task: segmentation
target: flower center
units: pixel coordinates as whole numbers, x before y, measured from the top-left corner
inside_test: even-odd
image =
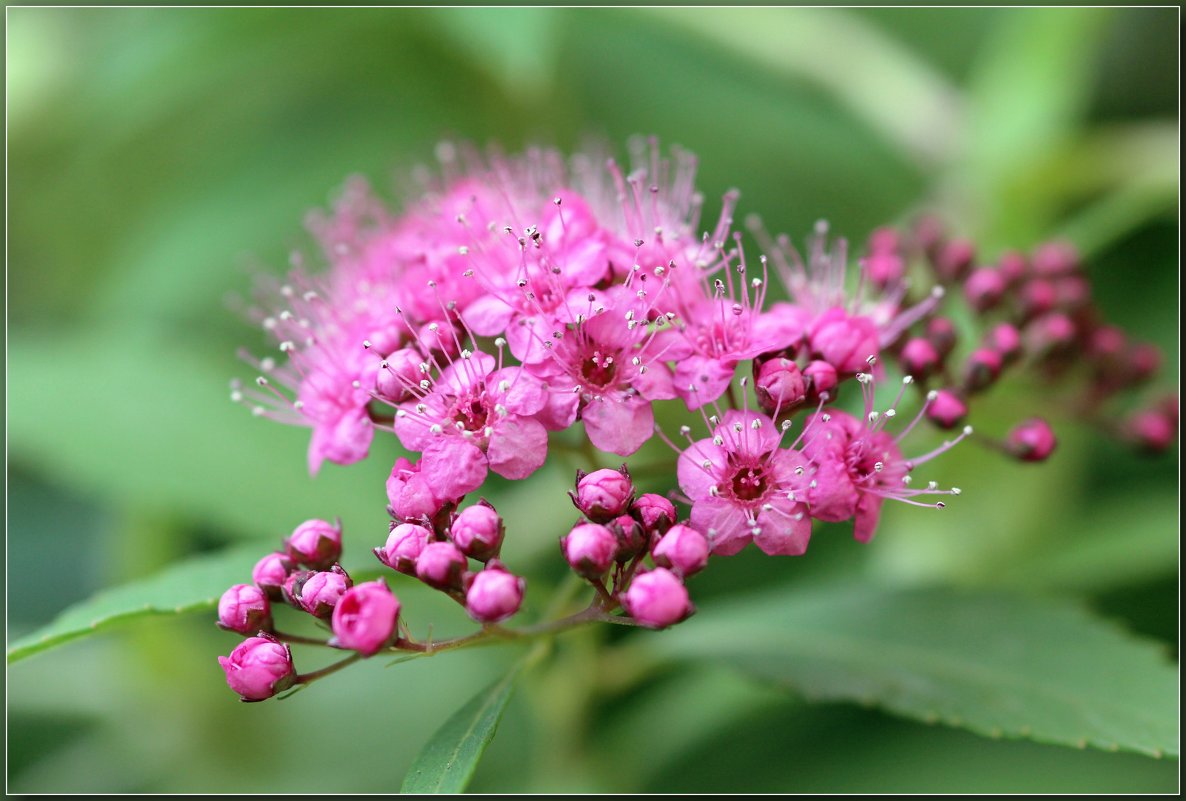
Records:
[[[768,485],[766,472],[761,465],[753,465],[738,468],[734,471],[731,481],[731,486],[734,496],[740,500],[750,501],[758,499],[766,493]]]
[[[581,377],[586,385],[594,388],[603,389],[612,385],[615,381],[617,365],[615,359],[611,356],[607,356],[595,351],[591,357],[583,361],[581,365]]]
[[[463,429],[473,432],[482,431],[486,426],[489,412],[483,398],[477,394],[473,394],[460,397],[452,408],[451,419],[456,423],[460,423]]]

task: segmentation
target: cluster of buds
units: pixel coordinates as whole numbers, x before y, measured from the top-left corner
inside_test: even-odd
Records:
[[[684,580],[706,567],[710,548],[704,535],[687,525],[678,522],[675,506],[664,496],[648,493],[637,496],[625,464],[619,470],[601,469],[588,474],[578,470],[575,491],[570,493],[573,503],[584,517],[561,540],[561,548],[571,568],[595,588],[606,612],[621,606],[638,624],[655,629],[671,626],[687,618],[693,611]],[[649,556],[651,567],[644,564]]]
[[[273,602],[282,602],[331,626],[332,636],[324,644],[370,656],[397,641],[400,603],[382,580],[355,585],[338,561],[341,555],[341,526],[317,519],[303,522],[284,543],[283,548],[260,559],[252,570],[252,584],[236,584],[221,596],[218,606],[218,624],[222,628],[248,637],[226,657],[218,657],[229,685],[245,701],[262,701],[300,682],[286,640],[294,639],[275,630],[272,609]]]
[[[963,350],[962,361],[952,365],[958,342],[956,327],[949,317],[933,316],[890,345],[904,371],[938,394],[926,415],[941,428],[953,428],[963,423],[973,399],[991,389],[1005,374],[1025,372],[1047,382],[1075,380],[1076,412],[1146,449],[1156,451],[1170,447],[1177,434],[1176,396],[1136,412],[1118,427],[1099,414],[1102,406],[1115,396],[1136,389],[1156,375],[1162,358],[1151,344],[1131,341],[1118,327],[1108,324],[1092,298],[1092,284],[1074,247],[1064,242],[1046,242],[1027,253],[1007,250],[990,263],[980,259],[973,241],[948,236],[934,217],[921,218],[907,235],[884,228],[869,238],[866,260],[867,270],[872,276],[872,265],[892,261],[903,274],[912,256],[923,260],[948,297],[962,300],[982,329],[980,339]],[[1049,423],[1039,417],[1020,422],[1001,442],[1002,451],[1024,461],[1043,461],[1054,450],[1055,440]]]
[[[392,521],[386,544],[373,550],[380,562],[398,572],[416,577],[425,584],[443,592],[461,604],[475,621],[485,624],[497,623],[514,615],[522,604],[526,581],[509,571],[499,557],[505,533],[503,520],[491,504],[484,499],[459,511],[454,501],[420,515],[418,521],[404,519],[401,515]],[[471,570],[471,560],[481,565],[481,569]],[[396,482],[405,481],[394,473]]]

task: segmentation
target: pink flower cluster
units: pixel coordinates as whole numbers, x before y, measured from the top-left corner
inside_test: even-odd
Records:
[[[547,462],[550,434],[579,426],[587,447],[626,458],[658,434],[678,453],[671,495],[637,494],[627,468],[579,472],[572,500],[584,518],[561,539],[565,559],[598,593],[588,613],[662,629],[693,611],[684,582],[716,556],[736,554],[752,542],[767,555],[802,555],[808,548],[814,521],[852,522],[856,540],[873,538],[886,499],[935,508],[960,490],[913,484],[913,470],[970,436],[969,410],[1010,373],[1071,386],[1061,406],[1153,451],[1169,448],[1177,438],[1178,398],[1164,398],[1115,425],[1105,406],[1154,377],[1161,357],[1105,322],[1091,300],[1091,284],[1074,250],[1058,242],[981,261],[969,240],[949,237],[933,218],[921,219],[911,230],[878,229],[857,261],[821,222],[799,249],[787,236],[770,236],[755,217],[748,225],[763,255],[748,251],[732,217],[740,196],[730,190],[709,230],[702,230],[693,156],[641,140],[633,144],[630,170],[611,159],[535,150],[507,158],[444,144],[439,150],[440,174],[402,214],[390,214],[361,181],[350,183],[331,211],[309,219],[330,269],[315,274],[297,257],[287,280],[261,287],[257,320],[279,345],[280,357],[247,358],[260,372],[253,385],[234,384],[231,397],[261,416],[309,427],[308,469],[363,460],[377,432],[391,433],[411,456],[396,459],[386,483],[391,532],[376,554],[383,564],[450,595],[492,636],[522,605],[525,582],[499,560],[505,523],[485,500],[462,509],[463,498],[481,488],[491,474],[525,480]],[[339,565],[341,530],[325,521],[309,521],[256,567],[255,584],[232,587],[219,607],[222,626],[254,637],[223,662],[231,686],[248,700],[266,697],[298,681],[268,603],[282,600],[331,624],[334,645],[368,656],[386,648],[425,648],[398,635],[399,603],[381,581],[355,586]],[[1005,433],[978,438],[1019,461],[1042,462],[1056,450],[1056,435],[1047,419],[1029,416]],[[687,424],[673,440],[656,426],[655,403],[668,400],[704,420],[698,437]],[[924,422],[960,434],[921,454],[905,440]],[[892,399],[879,403],[874,386],[896,386]],[[690,508],[684,523],[671,498]],[[848,412],[836,404],[857,393]]]

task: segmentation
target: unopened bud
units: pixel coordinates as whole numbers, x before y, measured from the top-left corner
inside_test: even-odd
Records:
[[[617,555],[618,541],[614,533],[604,525],[587,523],[576,525],[561,541],[561,546],[568,563],[577,574],[589,579],[596,579],[605,574],[613,564]]]
[[[833,394],[839,381],[838,373],[834,367],[827,362],[817,360],[809,363],[803,370],[804,377],[810,381],[810,388],[809,399],[815,403],[824,392]]]
[[[378,395],[390,403],[400,403],[414,396],[412,388],[417,387],[423,376],[420,371],[420,364],[424,362],[424,357],[420,352],[412,348],[403,348],[392,353],[378,365],[375,375],[375,390]]]
[[[1076,326],[1068,316],[1060,312],[1051,312],[1032,320],[1026,328],[1025,335],[1027,351],[1036,358],[1045,358],[1066,353],[1071,349],[1075,342],[1076,334]]]
[[[999,304],[1003,297],[1007,287],[1007,283],[1004,277],[998,270],[986,266],[975,270],[969,275],[964,285],[964,294],[969,305],[977,312],[986,312]]]
[[[301,524],[285,542],[291,560],[317,570],[324,570],[340,559],[342,544],[340,527],[321,519],[312,519]]]
[[[382,579],[354,586],[344,594],[334,608],[331,622],[334,635],[330,642],[332,646],[356,651],[365,656],[371,656],[392,643],[397,635],[397,625],[401,606],[399,600],[390,590]]]
[[[659,567],[651,571],[635,576],[629,588],[621,599],[628,614],[641,625],[652,628],[664,628],[682,621],[691,614],[692,608],[687,591],[682,582],[675,574],[663,567]]]
[[[1001,357],[1004,364],[1010,364],[1014,362],[1020,357],[1022,350],[1022,336],[1016,327],[1009,323],[999,323],[993,327],[985,338],[986,347],[997,352]]]
[[[1004,280],[1007,287],[1013,287],[1025,277],[1028,272],[1028,263],[1024,254],[1016,251],[1007,251],[1001,255],[998,261],[998,270]]]
[[[393,527],[383,548],[374,548],[374,553],[381,562],[395,570],[410,575],[415,574],[415,564],[421,553],[432,539],[432,532],[425,527],[417,524],[404,523]]]
[[[943,357],[931,342],[927,339],[919,337],[911,339],[903,346],[899,356],[900,365],[904,373],[922,381],[935,374],[942,366]]]
[[[946,388],[936,391],[934,398],[928,404],[926,408],[926,415],[929,420],[939,427],[945,429],[953,429],[962,422],[968,413],[967,403],[954,391]]]
[[[781,356],[763,360],[758,359],[754,360],[754,388],[760,406],[769,413],[791,410],[804,401],[807,395],[807,383],[796,362]]]
[[[953,239],[941,245],[932,261],[932,265],[936,273],[944,281],[958,281],[968,272],[975,258],[975,246],[967,239]]]
[[[1032,256],[1032,266],[1034,274],[1042,276],[1060,276],[1072,273],[1079,269],[1079,256],[1074,246],[1066,242],[1055,241],[1042,244],[1037,247]]]
[[[263,590],[255,586],[243,584],[237,584],[225,591],[218,604],[218,625],[222,628],[242,634],[253,634],[260,631],[269,631],[272,627],[272,619],[269,601]]]
[[[1018,297],[1018,301],[1024,318],[1030,319],[1046,313],[1054,309],[1058,301],[1058,295],[1056,287],[1051,281],[1039,278],[1026,281],[1021,287]]]
[[[1133,414],[1125,423],[1123,429],[1126,438],[1141,448],[1152,453],[1160,453],[1171,447],[1177,437],[1178,422],[1176,408],[1171,413],[1165,409],[1147,409]]]
[[[669,499],[661,495],[651,493],[647,493],[638,497],[634,502],[630,511],[646,531],[653,535],[662,535],[674,524],[677,518],[675,507]]]
[[[668,531],[654,548],[652,556],[656,565],[670,569],[678,576],[686,578],[702,570],[707,564],[710,550],[708,541],[700,532],[684,524],[677,524]]]
[[[616,557],[619,562],[624,563],[645,551],[650,543],[650,536],[632,516],[624,514],[606,524],[617,539],[618,544]]]
[[[315,572],[304,581],[295,595],[304,610],[319,618],[328,619],[339,600],[352,585],[351,579],[341,567],[335,564],[331,570]]]
[[[925,338],[929,340],[943,357],[949,355],[956,345],[958,337],[954,323],[947,317],[935,317],[928,321],[925,331]]]
[[[1010,454],[1022,461],[1033,462],[1045,461],[1056,447],[1056,439],[1052,429],[1047,421],[1041,418],[1031,418],[1014,427],[1009,433],[1006,442],[1006,447]]]
[[[294,568],[293,564],[287,557],[285,553],[275,552],[265,556],[257,562],[252,571],[252,580],[271,600],[276,601],[282,600],[282,588],[288,576]]]
[[[450,529],[450,539],[467,556],[483,562],[497,555],[504,537],[504,525],[500,515],[489,505],[482,502],[462,510],[457,516]]]
[[[1000,354],[993,350],[982,348],[972,352],[965,363],[963,387],[967,392],[980,392],[992,385],[999,377],[1003,364],[1003,360]]]
[[[462,584],[462,576],[468,565],[465,555],[452,543],[444,542],[433,542],[425,546],[416,562],[415,571],[418,578],[427,584],[441,590],[459,589]]]
[[[482,623],[494,623],[504,620],[517,612],[522,604],[525,587],[525,580],[512,574],[494,560],[486,568],[474,575],[466,594],[466,610],[473,619]]]
[[[218,656],[218,662],[225,672],[228,686],[239,695],[243,701],[261,701],[287,689],[295,683],[296,675],[289,648],[268,635],[248,638],[235,648],[228,657]]]
[[[633,500],[634,487],[624,464],[619,470],[601,469],[584,475],[578,471],[578,478],[575,493],[570,493],[573,503],[580,512],[594,522],[605,523],[625,513]]]

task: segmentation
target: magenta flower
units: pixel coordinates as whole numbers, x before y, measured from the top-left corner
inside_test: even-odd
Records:
[[[532,416],[541,411],[547,401],[546,390],[538,380],[519,367],[502,368],[492,355],[462,349],[458,357],[441,370],[435,383],[426,378],[417,389],[418,399],[401,404],[396,413],[394,429],[402,444],[410,450],[421,452],[420,473],[438,497],[457,498],[480,487],[490,469],[507,478],[520,479],[528,476],[545,463],[548,435],[543,425]]]
[[[731,410],[708,419],[714,427],[711,438],[692,441],[686,428],[682,430],[690,443],[679,456],[677,471],[680,487],[692,502],[691,525],[707,537],[714,554],[734,555],[753,540],[763,552],[773,555],[799,555],[805,552],[811,533],[811,522],[799,495],[806,483],[803,477],[805,460],[798,451],[781,447],[782,436],[769,417],[755,412]]]
[[[589,440],[599,449],[624,456],[636,452],[653,434],[654,419],[650,402],[675,397],[665,349],[646,323],[650,307],[622,286],[607,294],[607,306],[600,306],[591,317],[581,319],[547,344],[549,360],[527,366],[528,371],[549,385],[552,400],[541,416],[550,429],[566,429],[578,418],[583,420]]]
[[[635,577],[622,599],[622,603],[627,612],[639,623],[650,628],[665,628],[686,619],[693,611],[687,591],[679,577],[665,568],[659,567]]]
[[[819,412],[807,418],[802,435],[802,454],[807,458],[809,481],[804,495],[811,518],[832,522],[854,519],[854,537],[863,542],[870,540],[875,532],[884,500],[893,499],[920,506],[943,508],[943,502],[925,503],[913,499],[925,495],[959,495],[959,489],[940,490],[933,482],[924,488],[912,488],[910,474],[914,468],[949,450],[971,433],[971,428],[965,428],[957,438],[922,456],[906,459],[899,446],[923,417],[938,393],[929,393],[927,402],[905,429],[893,437],[883,429],[897,415],[896,407],[902,396],[900,391],[892,406],[882,412],[875,411],[873,404],[872,375],[863,373],[856,376],[864,391],[865,403],[864,422],[841,411]],[[903,381],[903,389],[912,382],[908,378]]]
[[[516,613],[522,604],[525,587],[525,580],[511,573],[495,560],[490,563],[485,569],[475,574],[466,592],[465,603],[467,612],[475,620],[482,623],[493,623],[502,621]]]

